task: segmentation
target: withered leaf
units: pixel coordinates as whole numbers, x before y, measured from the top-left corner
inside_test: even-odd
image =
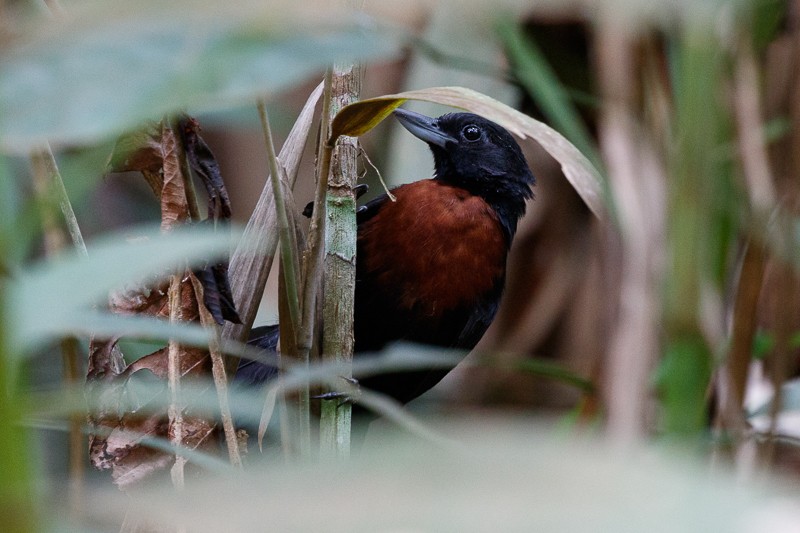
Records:
[[[185,222],[190,219],[188,203],[186,193],[186,179],[191,179],[187,176],[183,176],[181,169],[177,139],[173,130],[166,126],[162,126],[161,147],[163,159],[163,181],[161,193],[161,230],[167,231],[176,226]]]
[[[219,165],[210,149],[199,133],[200,129],[198,120],[185,115],[179,121],[180,134],[190,166],[204,184],[208,199],[208,212],[206,222],[229,222],[231,217],[231,207],[229,197],[222,178]],[[242,322],[236,310],[228,277],[228,265],[227,260],[194,272],[202,284],[204,289],[204,302],[217,324],[222,325],[225,320],[238,324]]]
[[[167,381],[169,365],[168,348],[163,348],[119,369],[121,356],[116,346],[118,338],[105,342],[93,342],[90,358],[90,373],[87,380],[92,391],[97,409],[89,418],[97,433],[90,437],[90,461],[97,469],[112,469],[112,479],[120,489],[128,489],[168,468],[174,460],[174,455],[148,447],[144,441],[148,438],[170,439],[173,429],[163,407],[166,402]],[[216,427],[215,422],[185,412],[182,422],[182,445],[192,449],[215,445],[215,439],[211,438]],[[207,375],[210,363],[208,351],[198,348],[180,347],[180,372],[183,379]],[[180,309],[177,318],[182,321],[191,321],[198,317],[198,307],[189,273],[180,285]],[[145,388],[145,396],[135,387],[139,381],[148,382],[154,380],[164,386]],[[151,406],[150,414],[141,414],[146,406]],[[156,306],[150,302],[146,307],[150,313]]]
[[[138,171],[142,174],[161,203],[162,220],[161,227],[166,231],[178,224],[185,222],[190,218],[184,180],[190,176],[183,176],[180,160],[180,151],[176,134],[166,121],[146,123],[141,129],[122,136],[117,141],[109,161],[108,168],[110,172]]]
[[[138,130],[125,134],[118,138],[114,147],[107,166],[108,172],[141,172],[150,186],[157,198],[161,199],[162,182],[161,173],[163,165],[163,154],[161,137],[163,129],[163,122],[150,121]]]
[[[200,127],[197,120],[188,116],[184,116],[179,120],[180,132],[191,169],[196,173],[203,183],[208,195],[208,218],[216,223],[218,221],[229,221],[231,216],[231,207],[229,197],[222,178],[219,164],[208,146],[199,133]]]
[[[109,297],[109,307],[112,312],[120,314],[139,314],[151,316],[164,316],[164,309],[168,306],[167,297],[168,282],[163,279],[152,284],[144,284],[136,287],[130,286],[124,288],[123,290],[112,292]]]
[[[169,373],[169,348],[163,348],[126,366],[117,345],[118,339],[92,342],[87,380],[97,409],[89,418],[97,433],[90,438],[90,459],[95,468],[112,470],[112,479],[122,489],[127,489],[166,470],[174,461],[174,455],[148,447],[145,439],[158,438],[174,442],[179,433],[181,446],[192,448],[215,446],[215,422],[192,414],[186,406],[192,405],[185,396],[178,407],[181,417],[169,417],[164,406],[168,403],[166,395]],[[209,221],[215,223],[230,220],[230,203],[216,160],[199,133],[199,125],[194,119],[184,117],[177,132],[165,119],[119,139],[109,166],[112,171],[141,171],[161,203],[161,229],[167,231],[192,219],[187,193],[188,177],[180,160],[185,152],[191,168],[203,182],[209,197]],[[235,309],[227,275],[227,262],[199,269],[197,275],[203,287],[203,296],[195,292],[192,273],[188,273],[179,285],[179,313],[170,317],[169,285],[168,281],[145,281],[110,295],[111,312],[125,314],[143,314],[171,318],[183,322],[197,321],[200,305],[206,305],[216,321],[221,324],[224,319],[240,322]],[[190,379],[209,375],[210,356],[207,350],[179,346],[180,379]],[[156,379],[156,387],[140,385]]]

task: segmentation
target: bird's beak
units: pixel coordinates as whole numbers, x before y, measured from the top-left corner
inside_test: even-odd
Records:
[[[456,142],[458,140],[441,131],[437,124],[435,119],[429,117],[421,114],[402,109],[395,109],[394,114],[399,121],[407,130],[420,139],[428,143],[444,148],[448,142]]]

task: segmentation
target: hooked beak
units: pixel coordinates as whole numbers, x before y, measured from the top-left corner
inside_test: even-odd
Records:
[[[435,120],[427,116],[410,111],[398,108],[393,113],[402,125],[412,134],[425,142],[444,148],[448,142],[456,142],[458,140],[440,130]]]

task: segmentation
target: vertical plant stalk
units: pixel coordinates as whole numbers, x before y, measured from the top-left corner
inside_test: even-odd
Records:
[[[88,256],[88,251],[70,201],[61,175],[58,168],[52,151],[49,144],[40,152],[39,156],[47,174],[51,178],[54,191],[64,218],[66,226],[75,249],[84,256]]]
[[[317,296],[321,283],[324,258],[324,237],[326,225],[326,206],[325,202],[330,172],[333,146],[330,142],[330,131],[331,119],[330,112],[332,95],[332,72],[330,68],[325,74],[320,131],[320,142],[317,160],[317,183],[315,192],[313,213],[309,229],[309,243],[303,258],[302,282],[303,286],[302,296],[302,312],[303,316],[298,334],[298,348],[309,353],[312,347],[313,341],[315,306]]]
[[[287,201],[284,197],[283,190],[284,174],[276,154],[265,102],[261,99],[258,103],[258,109],[265,140],[267,154],[270,170],[270,179],[277,213],[280,250],[289,315],[293,328],[297,329],[300,319],[299,294],[299,262],[294,228],[287,209]]]
[[[301,317],[296,336],[297,351],[300,364],[308,366],[313,345],[316,322],[316,303],[322,280],[324,253],[325,216],[326,207],[324,201],[329,178],[333,146],[329,142],[332,74],[330,68],[325,74],[320,132],[320,143],[317,164],[317,181],[313,213],[309,231],[309,243],[304,252],[302,268]],[[299,411],[300,421],[298,441],[301,456],[310,457],[310,395],[308,383],[299,389]]]
[[[170,339],[168,346],[168,382],[170,394],[170,403],[168,410],[171,443],[178,449],[183,446],[183,407],[180,388],[181,366],[180,356],[181,348],[177,341]],[[168,294],[170,323],[174,325],[180,323],[181,307],[181,275],[176,273],[171,276]],[[175,462],[171,470],[171,476],[173,484],[179,491],[184,489],[184,468],[186,460],[181,454],[176,453]]]
[[[340,363],[345,370],[345,377],[350,377],[354,342],[353,333],[353,321],[357,227],[356,222],[356,204],[353,189],[357,183],[359,146],[357,137],[340,137],[333,153],[332,173],[327,187],[326,204],[328,226],[325,232],[325,247],[322,356],[323,360]],[[351,404],[328,400],[322,402],[320,434],[320,453],[323,458],[347,458],[350,452]],[[357,100],[361,90],[361,76],[359,64],[335,66],[332,75],[330,117],[335,116],[341,108]]]
[[[245,341],[255,318],[278,245],[277,216],[271,183],[266,183],[238,246],[231,256],[229,272],[232,293],[242,324],[226,323],[223,327],[222,338]],[[279,154],[279,159],[287,174],[288,187],[292,188],[297,176],[300,162],[312,125],[316,106],[323,91],[323,86],[321,82],[309,97],[287,138]],[[226,357],[226,370],[229,376],[235,374],[238,357]]]
[[[756,222],[765,223],[767,218],[776,206],[776,198],[774,179],[765,145],[764,132],[764,121],[762,117],[760,82],[757,62],[749,40],[737,46],[737,53],[733,93],[734,99],[738,146],[751,206],[756,216]]]
[[[304,382],[302,388],[285,391],[284,385],[289,363],[306,371],[309,367],[309,358],[301,356],[298,346],[298,331],[293,328],[290,321],[281,324],[279,334],[281,370],[279,374],[276,400],[279,411],[280,423],[280,440],[284,457],[287,460],[298,457],[309,459],[311,454],[311,434],[310,389],[309,384]],[[282,263],[279,267],[278,309],[280,316],[288,316],[288,293],[285,288],[284,267]],[[267,394],[258,435],[259,446],[261,447],[269,419],[269,404],[274,403],[270,393]],[[300,249],[305,246],[304,239],[298,239],[303,242]]]
[[[775,345],[770,357],[769,377],[773,387],[774,395],[769,408],[770,421],[767,441],[763,450],[762,461],[765,467],[773,466],[777,450],[778,424],[780,415],[784,408],[783,387],[788,378],[793,356],[793,350],[791,346],[791,338],[800,317],[798,309],[800,302],[798,295],[799,286],[795,266],[786,261],[778,260],[771,266],[774,270],[771,286],[770,313],[775,319],[774,329]],[[787,249],[791,249],[793,238],[793,227],[786,216],[781,222],[779,231]]]
[[[743,407],[757,324],[758,305],[761,294],[767,258],[764,246],[756,240],[750,240],[746,244],[733,305],[730,348],[717,380],[717,402],[718,408],[717,423],[729,432],[735,451],[741,445],[748,431],[748,426],[744,416]]]
[[[717,35],[709,30],[711,22],[706,16],[699,16],[686,21],[674,48],[675,67],[672,78],[674,87],[674,142],[668,151],[669,177],[668,183],[667,266],[669,275],[664,288],[664,327],[666,347],[658,384],[663,406],[663,425],[665,433],[673,437],[698,438],[707,426],[709,387],[714,368],[713,347],[714,335],[704,335],[703,325],[722,320],[721,309],[702,314],[703,304],[721,297],[728,268],[729,250],[733,243],[730,214],[734,208],[732,174],[717,153],[731,141],[729,117],[722,105],[727,63],[724,47]]]
[[[270,170],[270,177],[278,224],[280,258],[281,256],[280,281],[281,347],[282,354],[293,359],[305,368],[309,365],[309,351],[303,352],[298,348],[297,332],[300,330],[302,317],[300,305],[299,252],[293,215],[289,214],[289,200],[284,194],[284,172],[276,154],[265,103],[262,99],[258,104],[258,109],[263,131]],[[298,441],[300,457],[308,457],[310,453],[310,393],[307,386],[298,395],[298,416],[291,430],[284,428],[284,450],[287,454],[290,450],[286,444],[290,441]],[[296,435],[296,438],[287,439],[288,434]],[[259,444],[263,434],[259,430]],[[289,320],[285,320],[287,313]]]
[[[206,307],[202,303],[204,290],[202,284],[193,274],[191,280],[197,300],[201,326],[214,333],[210,336],[209,351],[212,363],[212,374],[220,407],[220,411],[224,434],[230,462],[234,467],[242,468],[242,461],[240,451],[229,403],[227,380],[224,363],[220,347],[220,331],[214,319]]]
[[[55,195],[62,213],[74,247],[84,257],[88,257],[88,251],[51,148],[47,143],[40,151],[34,152],[31,156],[34,186],[39,197],[45,200],[42,218],[45,237],[45,251],[48,256],[56,255],[65,245],[65,238],[61,227],[56,221],[47,201],[51,193]],[[71,413],[69,420],[69,449],[70,511],[76,516],[81,513],[85,483],[86,444],[82,429],[85,414]],[[61,347],[64,363],[64,379],[68,386],[73,387],[81,386],[81,378],[79,356],[79,344],[75,337],[68,337],[61,340]]]
[[[634,123],[634,43],[630,34],[607,20],[598,27],[597,58],[603,102],[600,126],[601,147],[608,170],[611,192],[616,207],[620,231],[618,245],[621,249],[622,277],[619,301],[619,317],[609,345],[608,386],[607,398],[609,435],[617,444],[630,445],[642,440],[646,433],[646,414],[649,410],[650,380],[657,357],[659,311],[657,307],[659,277],[656,257],[663,240],[663,214],[657,204],[662,195],[663,178],[656,164],[650,164],[656,158],[646,150]]]
[[[769,218],[776,206],[774,179],[764,141],[759,74],[750,39],[740,38],[737,48],[733,93],[738,146],[754,226],[744,252],[733,307],[730,348],[718,381],[718,420],[731,436],[740,472],[752,470],[751,465],[740,459],[750,456],[739,449],[749,430],[744,416],[743,407],[757,324],[758,303],[761,295],[767,260],[767,253],[763,243]]]

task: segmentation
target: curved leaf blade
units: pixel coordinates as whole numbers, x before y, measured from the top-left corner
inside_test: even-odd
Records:
[[[384,119],[395,109],[408,100],[419,100],[446,105],[466,110],[494,121],[521,139],[531,138],[539,143],[560,164],[567,179],[595,215],[602,220],[607,217],[601,174],[577,148],[559,133],[547,125],[528,116],[509,106],[481,93],[462,87],[437,87],[410,91],[363,100],[346,106],[337,114],[332,124],[332,142],[342,135],[359,136],[367,132]]]

